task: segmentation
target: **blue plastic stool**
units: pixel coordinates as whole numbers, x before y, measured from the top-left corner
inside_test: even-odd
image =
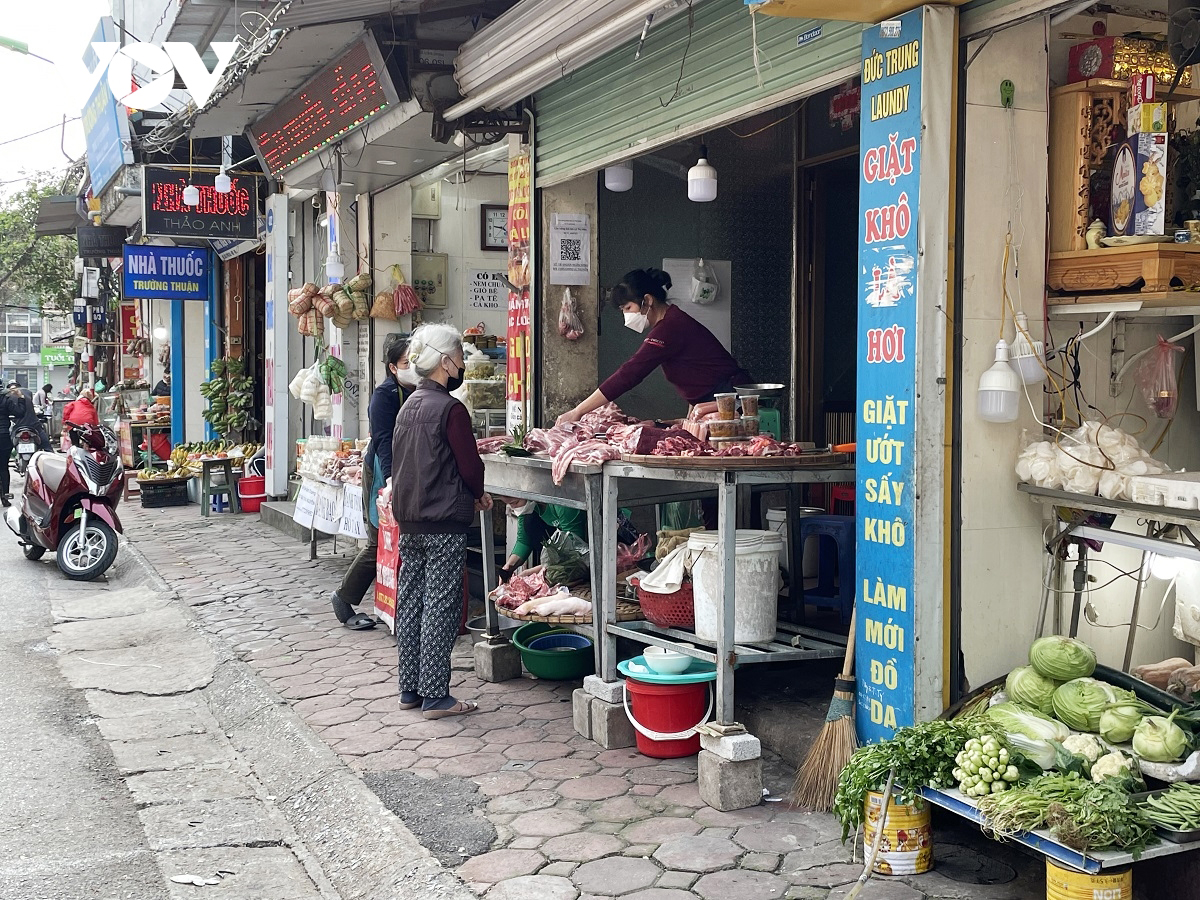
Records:
[[[819,540],[818,561],[818,583],[816,589],[803,589],[803,602],[822,608],[839,608],[842,625],[849,623],[854,605],[855,561],[855,516],[821,515],[800,518],[801,550],[810,536]]]

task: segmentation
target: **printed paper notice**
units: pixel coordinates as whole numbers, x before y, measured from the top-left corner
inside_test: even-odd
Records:
[[[469,306],[473,309],[501,311],[507,308],[507,304],[503,284],[499,279],[507,273],[487,270],[479,270],[473,269],[468,271],[468,283],[467,290]]]
[[[588,216],[579,214],[552,214],[550,232],[550,285],[586,285],[590,283],[590,221]]]

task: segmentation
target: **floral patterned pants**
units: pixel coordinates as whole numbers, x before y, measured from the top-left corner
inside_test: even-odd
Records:
[[[451,652],[462,619],[463,583],[467,538],[465,534],[401,534],[399,544],[401,563],[397,587],[396,620],[400,692],[411,691],[426,699],[438,699],[448,696],[451,671]]]

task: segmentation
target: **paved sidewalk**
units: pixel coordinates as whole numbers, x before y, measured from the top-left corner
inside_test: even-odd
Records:
[[[792,810],[777,802],[728,814],[707,808],[698,797],[695,759],[654,761],[631,749],[604,751],[572,729],[570,694],[576,684],[523,679],[488,685],[474,677],[468,637],[456,647],[452,685],[458,697],[480,701],[478,714],[433,722],[397,707],[395,644],[384,628],[355,633],[343,629],[332,616],[327,599],[349,561],[350,545],[336,557],[326,542],[317,561],[308,560],[306,546],[248,516],[220,515],[203,520],[194,507],[125,511],[126,534],[210,632],[224,639],[382,799],[441,861],[487,900],[566,900],[618,896],[636,900],[818,900],[842,898],[861,871],[832,816]],[[947,822],[938,826],[938,870],[922,877],[872,880],[861,898],[1022,900],[1044,893],[1041,863],[982,840]],[[764,783],[774,796],[786,796],[794,772],[770,755],[764,762]]]

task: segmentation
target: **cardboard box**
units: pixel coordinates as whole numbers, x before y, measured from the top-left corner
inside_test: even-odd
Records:
[[[1119,145],[1114,162],[1110,201],[1110,236],[1149,235],[1164,235],[1166,224],[1167,161],[1168,137],[1165,133],[1139,133],[1129,137]]]
[[[1131,79],[1131,104],[1136,105],[1154,101],[1156,97],[1156,78],[1152,73],[1134,74]]]
[[[1069,51],[1068,82],[1074,82],[1092,79],[1106,79],[1129,80],[1135,75],[1149,73],[1155,75],[1158,82],[1170,84],[1175,74],[1175,68],[1163,42],[1106,36],[1074,45]],[[1180,84],[1188,87],[1191,83],[1191,68],[1185,68]]]
[[[1166,102],[1143,102],[1129,108],[1127,115],[1127,136],[1142,133],[1166,133],[1168,117]]]

